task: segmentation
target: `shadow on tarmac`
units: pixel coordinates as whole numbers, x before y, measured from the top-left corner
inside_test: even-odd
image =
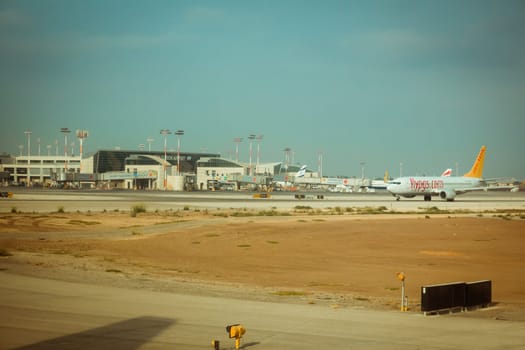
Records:
[[[43,350],[47,349],[60,350],[87,349],[125,349],[130,350],[139,348],[144,344],[148,342],[163,330],[175,323],[175,320],[171,319],[155,317],[140,317],[119,322],[102,327],[92,329],[82,332],[56,338],[17,348],[17,350]]]

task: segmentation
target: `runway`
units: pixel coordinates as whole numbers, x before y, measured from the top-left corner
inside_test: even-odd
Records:
[[[317,209],[340,207],[344,208],[353,207],[385,207],[390,211],[400,212],[415,211],[432,207],[436,207],[443,210],[461,210],[484,211],[512,209],[525,209],[525,192],[474,192],[458,196],[454,202],[447,202],[436,198],[429,202],[425,202],[422,197],[407,199],[403,198],[397,202],[388,192],[366,193],[301,193],[305,195],[305,199],[296,199],[295,195],[299,193],[287,192],[274,192],[270,194],[270,198],[253,198],[254,192],[172,192],[150,191],[79,191],[57,190],[37,190],[17,189],[11,199],[4,198],[0,200],[0,212],[9,212],[14,208],[19,211],[26,212],[54,212],[60,207],[69,212],[74,211],[90,211],[94,212],[108,210],[128,211],[135,204],[144,204],[149,211],[161,210],[180,210],[186,207],[192,209],[222,209],[226,208],[243,209],[255,209],[268,210],[272,209],[289,210],[299,206],[306,206]]]
[[[474,319],[451,316],[447,317],[428,317],[412,313],[367,311],[362,309],[341,309],[310,305],[298,305],[185,295],[97,286],[26,277],[0,272],[0,348],[32,350],[99,349],[211,349],[211,340],[219,340],[223,349],[234,349],[233,341],[226,336],[225,325],[241,322],[248,330],[242,342],[242,349],[302,350],[309,349],[442,349],[474,348],[479,349],[519,349],[525,342],[522,323],[489,319]]]

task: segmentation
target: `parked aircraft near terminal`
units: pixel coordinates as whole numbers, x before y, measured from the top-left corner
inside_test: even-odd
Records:
[[[368,188],[376,190],[374,189],[382,190],[386,189],[389,181],[389,174],[387,170],[384,175],[384,176],[383,180],[372,180],[370,186]]]
[[[272,183],[275,188],[280,189],[290,188],[290,187],[294,186],[295,182],[295,178],[304,177],[306,172],[307,166],[308,165],[302,165],[291,181],[286,181],[288,180],[282,181],[273,181]]]
[[[452,169],[450,168],[446,169],[441,175],[441,177],[448,177],[452,175]]]
[[[299,171],[296,173],[295,177],[304,177],[306,172],[307,166],[308,165],[302,165]]]
[[[476,159],[470,171],[462,176],[450,176],[451,171],[445,171],[440,177],[430,177],[426,176],[418,177],[414,176],[408,177],[401,177],[389,182],[387,189],[398,201],[401,197],[412,198],[418,195],[423,195],[425,201],[430,201],[432,196],[438,196],[443,199],[449,201],[453,201],[457,195],[472,191],[478,191],[496,189],[502,189],[502,187],[487,187],[482,177],[486,148],[482,146]]]

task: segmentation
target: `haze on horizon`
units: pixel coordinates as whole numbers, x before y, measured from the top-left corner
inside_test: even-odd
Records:
[[[330,175],[361,176],[361,162],[367,177],[382,177],[386,169],[394,177],[399,174],[401,162],[404,175],[439,175],[445,168],[459,169],[460,175],[469,170],[482,144],[487,146],[484,176],[525,178],[525,5],[525,1],[418,1],[414,0],[372,1],[137,1],[4,0],[0,4],[0,151],[17,155],[22,144],[27,155],[26,130],[32,130],[31,151],[36,155],[39,137],[42,155],[58,139],[63,150],[62,126],[74,130],[85,129],[91,134],[84,144],[85,153],[103,149],[138,149],[151,136],[153,150],[163,150],[162,129],[183,129],[182,150],[215,152],[234,159],[236,137],[244,138],[239,148],[240,160],[248,162],[248,134],[264,135],[261,145],[261,162],[283,161],[285,148],[292,148],[295,162],[316,170],[319,151],[323,153],[323,174]],[[176,149],[176,139],[172,134],[168,140],[168,148]]]

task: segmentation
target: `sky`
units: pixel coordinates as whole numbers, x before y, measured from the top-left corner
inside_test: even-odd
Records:
[[[259,146],[261,162],[284,161],[284,148],[292,148],[293,162],[317,171],[320,152],[324,176],[353,176],[382,177],[386,169],[390,175],[439,175],[448,167],[462,174],[469,170],[482,144],[488,146],[483,176],[525,178],[525,1],[466,0],[304,1],[285,0],[247,1],[21,0],[0,1],[0,153],[20,154],[19,144],[27,155],[27,131],[31,131],[31,153],[36,155],[40,138],[41,154],[47,154],[47,144],[55,153],[55,140],[64,143],[61,127],[72,129],[71,140],[78,129],[90,132],[84,143],[85,154],[101,149],[137,149],[153,137],[152,150],[163,150],[164,142],[160,129],[182,130],[181,151],[220,153],[223,157],[235,159],[235,138],[244,138],[239,145],[239,160],[249,162],[249,135],[263,135]],[[177,149],[176,136],[167,137],[168,149]],[[258,143],[252,143],[254,163]]]

